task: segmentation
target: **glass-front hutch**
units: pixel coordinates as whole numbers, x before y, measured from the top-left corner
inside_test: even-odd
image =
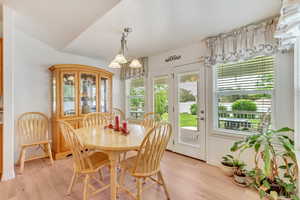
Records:
[[[57,122],[59,120],[64,120],[70,123],[74,128],[78,128],[82,126],[82,122],[84,115],[93,112],[111,112],[112,108],[112,73],[100,68],[88,66],[71,64],[63,64],[59,65],[55,65],[49,68],[52,73],[52,126],[53,150],[56,159],[62,158],[71,153],[66,145]]]

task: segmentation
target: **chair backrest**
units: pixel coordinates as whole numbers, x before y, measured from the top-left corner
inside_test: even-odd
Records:
[[[121,109],[117,108],[113,108],[113,112],[114,116],[118,116],[116,115],[120,116],[120,119],[121,121],[126,119],[125,114]]]
[[[45,114],[37,112],[29,112],[22,114],[18,119],[17,124],[18,132],[21,144],[30,144],[42,141],[47,141],[49,138],[48,134],[49,126],[49,122],[48,118]]]
[[[106,113],[99,112],[95,113],[90,113],[85,116],[83,120],[83,126],[86,127],[104,126],[108,125],[109,124],[112,119],[113,121],[113,115],[110,113]]]
[[[75,170],[80,171],[88,169],[92,169],[92,165],[87,155],[86,149],[82,143],[81,142],[73,127],[68,123],[62,120],[61,120],[57,123],[59,123],[61,130],[61,131],[66,142],[66,143],[71,150],[72,151],[74,166],[75,166]]]
[[[156,126],[158,122],[156,120],[152,119],[145,119],[141,121],[140,124],[142,126],[148,130],[155,127]]]
[[[154,128],[150,129],[149,130],[143,141],[137,156],[135,167],[133,172],[135,176],[149,176],[153,175],[159,171],[160,167],[160,163],[169,141],[172,133],[172,129],[170,124],[168,123],[162,123],[160,124]]]
[[[143,119],[140,124],[141,125],[146,128],[148,128],[146,129],[152,128],[156,126],[158,122],[158,120],[160,117],[160,115],[156,113],[152,112],[147,113],[145,114]]]
[[[149,113],[145,113],[143,118],[145,119],[143,120],[148,119],[152,119],[158,121],[156,120],[160,120],[160,116],[161,118],[160,114],[153,112],[147,112]]]

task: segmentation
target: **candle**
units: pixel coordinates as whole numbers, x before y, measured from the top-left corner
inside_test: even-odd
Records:
[[[116,116],[115,119],[115,130],[118,131],[119,131],[119,116]]]
[[[127,128],[127,123],[124,119],[123,124],[123,128],[126,132]]]

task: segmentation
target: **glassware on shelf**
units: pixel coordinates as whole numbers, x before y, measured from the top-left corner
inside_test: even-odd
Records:
[[[86,114],[92,112],[96,112],[96,77],[95,75],[82,73],[80,79],[80,98],[81,114]]]
[[[75,96],[76,96],[75,91],[75,74],[73,73],[67,73],[63,74],[63,106],[64,116],[68,116],[75,115],[76,113],[75,109],[76,105]]]

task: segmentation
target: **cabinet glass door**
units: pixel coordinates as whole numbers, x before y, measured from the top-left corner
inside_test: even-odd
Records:
[[[100,108],[100,112],[109,112],[110,104],[110,86],[109,79],[105,77],[101,77],[100,80]]]
[[[52,95],[51,93],[52,99],[52,113],[56,113],[56,77],[54,73],[52,76]]]
[[[76,89],[75,84],[76,74],[74,73],[64,73],[63,76],[63,86],[62,84],[63,90],[63,106],[62,104],[63,110],[63,115],[66,116],[71,116],[76,114]]]
[[[84,73],[80,74],[80,113],[82,114],[86,114],[92,112],[96,112],[97,108],[96,97],[96,75],[94,74],[89,74]]]

